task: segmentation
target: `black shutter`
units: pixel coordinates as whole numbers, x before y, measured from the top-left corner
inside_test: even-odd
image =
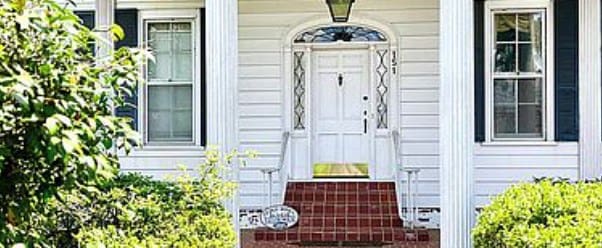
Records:
[[[115,48],[118,49],[122,47],[138,47],[138,11],[135,9],[121,9],[115,11],[115,23],[119,25],[123,30],[125,35],[124,39],[119,41],[115,43]],[[127,106],[116,108],[116,116],[124,117],[128,117],[133,120],[132,127],[134,130],[138,130],[137,123],[138,125],[138,119],[137,105],[138,101],[137,90],[135,90],[133,95],[125,99]]]
[[[77,11],[73,12],[82,20],[84,26],[91,30],[94,28],[95,24],[95,18],[94,11]]]
[[[554,75],[555,81],[555,137],[557,141],[578,141],[579,137],[579,119],[578,108],[579,108],[578,89],[578,1],[574,0],[555,0],[555,22],[554,26],[555,36],[555,59],[554,57],[555,69]]]
[[[206,118],[207,114],[206,89],[206,36],[206,16],[205,18],[206,11],[203,7],[200,11],[201,16],[200,33],[200,40],[201,46],[200,50],[201,54],[200,59],[200,66],[201,70],[200,75],[201,83],[201,104],[200,108],[201,120],[201,145],[206,147],[207,141],[207,122]]]
[[[81,20],[83,25],[88,28],[88,29],[93,30],[95,26],[95,18],[94,11],[76,11],[74,12]],[[90,42],[88,47],[90,52],[91,51],[94,56],[95,54],[95,47],[94,42]]]
[[[474,71],[475,75],[474,80],[474,92],[475,128],[475,142],[481,142],[485,141],[485,68],[484,59],[485,53],[484,46],[485,48],[484,29],[485,28],[484,21],[484,1],[474,1],[474,54],[475,58]]]

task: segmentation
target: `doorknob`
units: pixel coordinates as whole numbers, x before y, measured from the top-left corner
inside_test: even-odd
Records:
[[[367,134],[368,129],[367,124],[368,126],[368,118],[367,114],[368,116],[367,110],[364,110],[363,113],[364,116],[363,119],[364,134]]]
[[[339,87],[343,86],[343,76],[344,75],[340,74],[338,76],[338,83]]]

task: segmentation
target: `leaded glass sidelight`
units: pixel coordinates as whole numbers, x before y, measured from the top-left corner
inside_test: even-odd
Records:
[[[386,36],[379,31],[366,27],[354,26],[348,25],[350,26],[332,26],[315,28],[302,33],[297,36],[294,41],[296,43],[325,43],[341,41],[346,42],[382,42],[387,41]]]
[[[388,116],[389,108],[388,110],[389,87],[388,81],[389,74],[388,61],[388,57],[389,51],[386,49],[376,50],[377,61],[375,70],[376,78],[376,94],[377,100],[376,104],[377,118],[377,129],[384,129],[388,128]]]
[[[298,51],[293,53],[294,66],[293,71],[293,95],[294,93],[293,102],[293,122],[294,120],[293,126],[295,130],[305,130],[305,110],[306,80],[306,72],[304,63],[305,59],[305,52]]]

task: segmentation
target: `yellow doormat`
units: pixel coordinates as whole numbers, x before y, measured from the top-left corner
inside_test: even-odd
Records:
[[[369,178],[368,163],[316,163],[313,167],[313,177],[316,178]]]

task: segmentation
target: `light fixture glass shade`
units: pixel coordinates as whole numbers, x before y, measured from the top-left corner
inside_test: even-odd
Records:
[[[333,21],[336,22],[348,22],[351,11],[351,7],[355,0],[326,0],[327,5],[328,4],[330,11],[331,16]]]

